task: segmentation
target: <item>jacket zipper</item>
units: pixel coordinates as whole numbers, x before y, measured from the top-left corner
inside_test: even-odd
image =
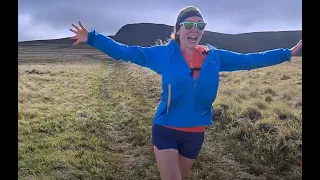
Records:
[[[169,109],[171,104],[171,84],[168,84],[168,95],[167,110],[167,114],[169,113]],[[194,90],[195,90],[197,82],[198,78],[199,79],[201,72],[202,71],[200,71],[197,79],[195,80],[194,81]],[[207,57],[205,59],[199,51],[197,52],[200,53],[200,54],[203,58],[204,62],[203,60],[203,64],[202,67],[205,67],[203,66],[205,61],[205,60]]]
[[[198,78],[199,79],[201,72],[201,70],[202,70],[204,66],[203,66],[206,58],[202,55],[198,49],[197,50],[197,51],[203,59],[203,62],[202,67],[199,73],[198,77],[195,81],[194,79],[194,89],[195,89]]]
[[[169,112],[169,110],[171,102],[171,84],[168,84],[168,95],[167,108],[167,115]]]

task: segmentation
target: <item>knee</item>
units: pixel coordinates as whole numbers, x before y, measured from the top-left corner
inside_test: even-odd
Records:
[[[191,170],[190,168],[190,170],[186,171],[185,172],[181,171],[181,180],[187,180],[189,176],[189,174]]]
[[[164,172],[160,172],[161,178],[161,180],[182,180],[183,178],[181,177],[181,173],[179,171],[175,171],[175,172],[169,170],[169,171]]]
[[[181,180],[187,180],[188,178],[188,176],[183,176],[181,173]]]

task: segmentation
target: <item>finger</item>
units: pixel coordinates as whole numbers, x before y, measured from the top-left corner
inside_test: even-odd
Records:
[[[300,49],[302,47],[302,43],[298,45],[297,48]]]
[[[296,46],[302,44],[302,38],[296,45]]]
[[[70,31],[76,34],[78,34],[78,32],[72,29],[70,29]]]
[[[300,48],[302,46],[302,42],[298,41],[300,42],[296,44],[293,48]]]
[[[295,55],[301,48],[302,44],[301,44],[297,46],[292,49],[292,50],[294,53]]]
[[[86,29],[81,22],[80,20],[79,23],[79,24],[82,30],[86,30]]]
[[[80,31],[79,27],[77,26],[73,23],[72,22],[72,26],[78,31]]]
[[[78,39],[77,35],[75,36],[70,37],[70,39]]]
[[[302,42],[298,41],[300,42],[294,47],[298,47],[302,46]]]
[[[76,45],[80,43],[78,39],[75,43],[72,44],[75,45]]]

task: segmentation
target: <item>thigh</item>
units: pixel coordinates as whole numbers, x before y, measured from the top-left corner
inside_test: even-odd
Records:
[[[154,151],[157,163],[160,173],[161,179],[164,180],[177,180],[181,179],[181,174],[179,166],[179,155],[178,150],[174,149],[166,149],[160,150],[156,148],[158,147],[154,147]]]
[[[161,126],[155,125],[152,128],[152,140],[154,148],[154,151],[158,167],[160,171],[161,179],[164,180],[171,180],[181,179],[181,175],[179,167],[179,158],[178,145],[176,141],[172,135],[172,130]]]
[[[176,140],[173,136],[174,131],[171,129],[161,126],[157,125],[153,125],[152,128],[152,140],[153,146],[157,148],[159,150],[170,149],[174,149],[178,150],[178,144]]]
[[[181,132],[179,135],[178,148],[179,154],[179,165],[181,173],[182,179],[182,180],[187,179],[194,163],[202,147],[204,140],[204,134],[203,132],[199,133],[191,132]]]
[[[178,150],[180,155],[189,159],[191,159],[195,160],[200,152],[201,149],[204,141],[204,132],[181,132],[180,134],[179,132],[178,143]]]
[[[183,156],[181,155],[179,155],[179,166],[181,174],[181,179],[183,180],[187,180],[188,177],[191,171],[193,165],[195,161],[195,159],[191,159]]]

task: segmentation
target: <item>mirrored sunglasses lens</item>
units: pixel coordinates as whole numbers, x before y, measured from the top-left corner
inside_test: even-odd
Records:
[[[198,30],[204,30],[206,26],[206,23],[197,23],[197,26]]]
[[[184,24],[184,28],[187,30],[191,30],[193,28],[194,24],[190,22],[191,23],[187,22],[185,23]]]

